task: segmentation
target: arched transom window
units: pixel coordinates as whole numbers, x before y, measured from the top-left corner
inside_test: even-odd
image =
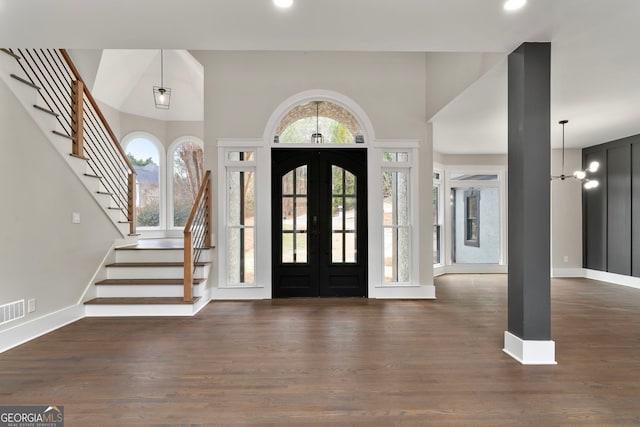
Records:
[[[276,131],[276,141],[282,143],[319,143],[346,144],[358,142],[364,142],[361,126],[353,115],[341,106],[325,101],[314,101],[294,107],[281,121]]]

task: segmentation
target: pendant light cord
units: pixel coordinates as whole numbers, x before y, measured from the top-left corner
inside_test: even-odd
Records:
[[[562,175],[564,175],[565,155],[565,123],[562,123]]]
[[[164,88],[163,79],[163,51],[161,48],[161,88]]]

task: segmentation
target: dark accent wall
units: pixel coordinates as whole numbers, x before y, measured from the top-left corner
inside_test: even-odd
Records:
[[[583,164],[585,168],[594,160],[600,162],[601,167],[594,177],[601,182],[598,188],[590,190],[583,190],[583,264],[585,268],[624,275],[640,277],[640,135],[622,139],[583,149]]]
[[[583,191],[583,243],[584,253],[583,266],[590,269],[602,271],[606,271],[606,263],[607,255],[606,251],[607,233],[606,173],[607,164],[606,159],[606,151],[598,151],[590,153],[583,152],[583,164],[587,165],[594,161],[598,161],[600,165],[599,171],[591,176],[599,181],[599,187],[588,191]],[[589,246],[589,250],[585,249]]]

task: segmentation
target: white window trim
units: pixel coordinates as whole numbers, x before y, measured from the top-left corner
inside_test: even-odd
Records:
[[[444,259],[445,259],[446,244],[445,233],[446,227],[444,217],[445,206],[444,189],[444,166],[438,163],[433,163],[433,174],[439,173],[440,177],[439,179],[433,178],[433,186],[437,186],[439,188],[438,193],[438,204],[439,208],[438,215],[438,224],[440,224],[440,263],[434,264],[434,268],[439,268],[445,265]]]
[[[506,171],[506,165],[445,165],[444,170],[445,200],[450,200],[451,196],[451,189],[461,187],[492,188],[498,188],[500,205],[499,213],[500,233],[500,247],[499,262],[496,266],[507,266],[507,201],[506,196],[507,192]],[[498,176],[496,181],[451,180],[450,175],[454,173],[473,174],[494,174]],[[447,206],[444,220],[446,231],[443,237],[448,243],[452,240],[451,211]],[[451,258],[451,252],[448,250],[444,252],[445,268],[451,271],[451,266],[455,266],[460,264],[453,264]],[[481,272],[485,271],[480,267],[486,264],[472,264],[478,266],[477,270]],[[471,268],[464,265],[467,271]]]
[[[379,177],[379,179],[369,179],[369,260],[378,260],[379,262],[369,262],[370,297],[379,297],[378,293],[382,292],[386,289],[413,288],[420,287],[419,281],[420,239],[414,237],[420,235],[418,206],[419,194],[419,143],[415,140],[378,140],[373,144],[375,148],[369,150],[369,177]],[[383,202],[382,193],[382,176],[385,171],[399,171],[408,172],[409,201],[410,256],[409,278],[408,282],[384,282],[384,230],[383,215],[381,207]],[[409,162],[389,162],[383,161],[383,152],[409,152]]]
[[[270,168],[264,154],[264,142],[260,139],[225,139],[218,141],[218,180],[219,184],[218,199],[218,249],[218,288],[231,290],[256,289],[265,289],[265,283],[270,283],[271,261],[271,249],[266,253],[261,252],[257,257],[258,249],[265,249],[259,245],[263,242],[267,243],[271,240],[264,234],[272,232],[267,226],[270,220],[270,215],[265,216],[261,211],[263,206],[270,206],[268,196],[263,187],[264,183],[270,184]],[[255,212],[254,223],[254,283],[228,283],[228,241],[229,237],[228,216],[228,175],[230,171],[254,171]],[[235,151],[249,151],[254,152],[254,160],[248,161],[238,161],[228,160],[228,153]],[[243,294],[232,293],[232,298],[245,298]],[[251,295],[245,296],[252,299]]]

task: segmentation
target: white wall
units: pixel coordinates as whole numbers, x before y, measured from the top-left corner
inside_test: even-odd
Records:
[[[335,91],[352,99],[365,111],[372,123],[378,140],[395,138],[419,140],[421,144],[420,161],[421,181],[431,176],[432,162],[432,150],[431,135],[425,122],[426,91],[425,55],[417,53],[358,53],[336,52],[234,52],[192,51],[193,56],[205,67],[205,168],[215,170],[217,163],[216,143],[219,138],[262,138],[270,116],[281,103],[293,95],[315,89]],[[421,221],[425,224],[422,231],[421,247],[428,248],[420,254],[425,261],[431,259],[431,206],[430,202],[431,188],[430,184],[422,186],[424,196],[420,202]],[[421,271],[421,281],[432,282],[432,268],[429,260]],[[217,186],[214,182],[214,223],[217,223]]]
[[[37,298],[37,310],[22,319],[0,326],[2,331],[77,304],[93,275],[116,238],[120,237],[115,227],[61,157],[55,150],[5,84],[0,79],[0,121],[2,153],[0,157],[0,193],[3,197],[0,218],[0,304],[22,299]],[[71,224],[72,211],[81,214],[81,224]]]
[[[426,54],[426,91],[427,95],[426,114],[426,119],[430,120],[433,116],[468,87],[486,73],[506,56],[502,53],[463,53],[441,52],[431,52]]]
[[[552,257],[551,261],[553,270],[564,269],[577,269],[582,268],[582,195],[581,184],[572,178],[564,181],[557,180],[551,181],[551,249]],[[565,174],[571,175],[576,170],[582,168],[581,149],[566,149],[565,154]],[[551,156],[552,162],[551,170],[553,175],[561,175],[561,150],[554,149]]]
[[[78,71],[88,89],[92,92],[100,64],[102,56],[102,50],[98,49],[73,49],[67,51]]]
[[[119,112],[117,120],[119,124],[118,128],[119,132],[118,135],[121,141],[128,133],[140,131],[151,133],[163,144],[166,150],[177,138],[185,136],[194,136],[204,141],[204,123],[196,121],[168,121],[158,120],[141,116]]]
[[[480,155],[453,155],[434,152],[434,161],[445,166],[449,165],[462,166],[486,166],[502,165],[507,166],[507,154],[498,154],[492,155],[488,154]]]
[[[120,112],[112,107],[106,104],[96,100],[97,104],[115,135],[121,141],[120,118]]]

